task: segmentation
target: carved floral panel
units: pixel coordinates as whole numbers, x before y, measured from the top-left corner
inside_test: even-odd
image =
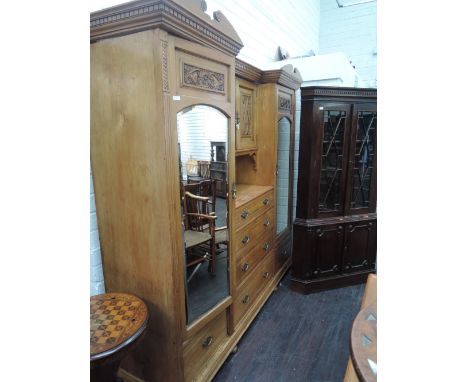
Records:
[[[225,76],[223,73],[219,73],[184,63],[183,66],[183,85],[196,88],[203,90],[215,92],[220,93],[225,93]]]

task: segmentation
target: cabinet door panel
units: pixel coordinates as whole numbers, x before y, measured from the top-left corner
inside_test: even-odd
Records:
[[[348,178],[347,185],[346,210],[346,214],[359,214],[363,213],[374,212],[376,207],[376,169],[377,147],[377,112],[375,104],[355,104],[353,108],[353,113],[350,144]]]
[[[375,267],[376,251],[376,220],[351,223],[347,224],[346,228],[343,255],[343,272],[348,273],[357,272],[373,268]]]
[[[236,82],[236,150],[256,149],[255,110],[256,87],[252,84],[238,79]]]
[[[351,123],[351,106],[348,104],[338,104],[322,103],[317,106],[320,112],[320,135],[321,147],[319,164],[321,164],[318,188],[318,217],[328,217],[342,215],[344,212],[346,181],[347,162],[348,152],[348,142]]]
[[[343,239],[343,225],[330,225],[328,226],[313,227],[312,262],[312,272],[311,277],[320,277],[329,276],[341,273],[341,263]]]

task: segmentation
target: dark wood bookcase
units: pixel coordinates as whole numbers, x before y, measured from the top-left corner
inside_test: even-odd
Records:
[[[377,223],[376,207],[377,153],[377,90],[368,88],[318,87],[301,87],[301,123],[299,153],[299,168],[296,217],[293,227],[292,288],[306,293],[364,282],[368,274],[375,271]]]

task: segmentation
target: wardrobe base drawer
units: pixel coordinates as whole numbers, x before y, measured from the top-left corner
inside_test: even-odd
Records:
[[[217,361],[218,357],[224,348],[228,338],[227,331],[227,322],[226,311],[223,311],[202,329],[192,337],[185,341],[183,345],[184,371],[185,377],[185,381],[197,381],[205,379],[203,371],[207,369],[209,364]]]

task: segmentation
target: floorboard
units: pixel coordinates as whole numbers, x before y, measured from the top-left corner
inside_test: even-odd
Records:
[[[359,310],[360,304],[364,290],[364,284],[306,295],[291,291],[288,287],[289,274],[287,274],[278,290],[273,293],[239,343],[237,353],[230,356],[214,378],[212,382],[303,382],[339,382],[343,380],[349,354],[349,335],[352,323]]]

